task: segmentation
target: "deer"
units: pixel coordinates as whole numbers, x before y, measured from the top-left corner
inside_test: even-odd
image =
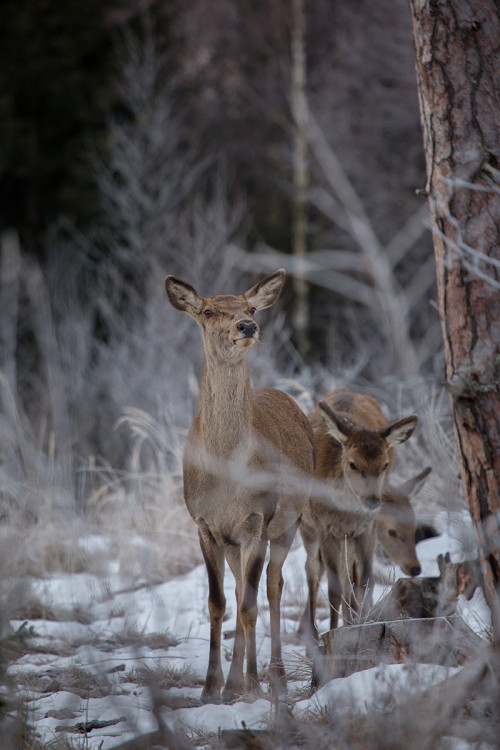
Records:
[[[374,551],[378,542],[389,557],[398,564],[404,573],[412,578],[421,574],[421,568],[416,551],[416,533],[417,525],[414,511],[411,505],[411,499],[422,487],[431,471],[431,467],[427,467],[418,474],[401,485],[387,484],[384,488],[379,509],[374,522],[366,531],[349,539],[332,539],[329,549],[329,560],[336,560],[335,571],[338,578],[338,588],[329,588],[330,630],[337,627],[341,605],[344,621],[348,624],[352,624],[360,607],[365,613],[370,608],[372,601]],[[361,568],[365,582],[361,589],[355,590],[352,584]]]
[[[300,531],[307,554],[306,569],[308,600],[298,631],[307,636],[308,651],[319,639],[315,618],[318,585],[323,569],[327,572],[332,628],[337,627],[339,605],[342,600],[347,607],[346,622],[353,622],[369,602],[365,600],[372,569],[373,552],[375,547],[375,522],[381,506],[388,475],[392,467],[395,446],[408,440],[416,428],[418,417],[414,414],[392,422],[386,419],[378,402],[370,396],[345,389],[339,389],[331,392],[318,404],[310,417],[316,449],[315,482],[300,521]]]
[[[244,695],[262,696],[258,677],[256,646],[257,595],[268,545],[267,590],[270,612],[271,658],[269,673],[271,693],[278,699],[286,694],[286,678],[281,651],[280,628],[280,607],[283,582],[282,567],[295,535],[300,517],[309,495],[314,465],[314,437],[307,417],[289,395],[277,389],[252,387],[246,357],[259,338],[260,328],[253,315],[277,302],[284,284],[285,270],[278,269],[241,295],[200,296],[191,285],[170,275],[165,278],[166,294],[173,307],[191,316],[201,328],[205,358],[201,386],[200,409],[189,430],[183,454],[184,499],[189,513],[197,525],[200,545],[208,576],[210,631],[209,661],[202,694],[203,703],[230,702]],[[237,615],[232,659],[225,686],[221,662],[221,627],[226,608],[224,592],[224,573],[225,559],[235,578]],[[246,677],[243,668],[246,654]]]
[[[419,540],[418,526],[411,501],[420,491],[432,470],[429,465],[416,475],[399,485],[394,485],[390,482],[385,486],[379,511],[375,523],[375,528],[377,540],[386,555],[390,558],[400,567],[404,574],[413,578],[421,574],[421,568],[416,551],[416,545]]]

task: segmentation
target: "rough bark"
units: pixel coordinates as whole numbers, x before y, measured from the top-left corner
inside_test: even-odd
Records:
[[[438,284],[439,309],[444,339],[447,387],[450,391],[463,485],[476,532],[486,598],[492,612],[495,643],[500,645],[500,329],[500,146],[500,10],[498,0],[409,0],[412,19],[419,95],[427,169],[426,192],[430,203]]]

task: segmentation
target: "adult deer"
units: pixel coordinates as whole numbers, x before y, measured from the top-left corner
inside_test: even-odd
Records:
[[[310,418],[313,427],[317,458],[314,476],[316,481],[313,492],[301,518],[300,531],[307,552],[306,573],[308,588],[308,603],[299,629],[315,640],[319,637],[315,622],[315,615],[318,585],[323,568],[327,571],[332,624],[336,628],[339,602],[344,601],[347,607],[346,621],[352,621],[360,611],[366,592],[371,571],[374,546],[374,525],[381,503],[386,479],[394,458],[394,447],[410,438],[419,419],[414,415],[389,423],[376,400],[366,395],[342,389],[330,392],[318,405]]]
[[[251,387],[246,357],[259,335],[259,327],[254,318],[255,313],[273,305],[281,294],[286,272],[278,270],[241,295],[200,296],[192,286],[171,276],[166,276],[165,285],[169,300],[175,308],[190,315],[201,326],[205,355],[205,364],[202,379],[200,409],[189,431],[183,458],[185,503],[198,528],[200,544],[208,572],[210,628],[210,651],[208,668],[202,695],[203,702],[217,702],[224,682],[221,661],[221,627],[226,605],[223,587],[225,558],[236,579],[237,616],[233,658],[222,694],[223,701],[230,701],[243,693],[260,694],[257,672],[256,642],[257,594],[268,541],[270,545],[270,558],[267,570],[267,592],[270,610],[271,638],[270,682],[273,695],[279,696],[287,690],[280,641],[280,602],[283,583],[282,566],[293,540],[301,513],[308,498],[314,462],[314,442],[311,428],[305,415],[289,396],[275,389]],[[244,681],[243,668],[245,652],[247,672]]]

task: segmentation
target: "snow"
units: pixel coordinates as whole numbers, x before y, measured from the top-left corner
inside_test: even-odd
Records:
[[[116,724],[92,731],[86,738],[86,747],[105,750],[137,735],[157,729],[150,688],[133,677],[139,670],[168,668],[189,671],[191,686],[174,686],[160,690],[163,718],[172,729],[200,733],[212,733],[245,725],[257,729],[267,726],[274,709],[267,696],[252,703],[240,701],[232,705],[199,705],[208,656],[209,636],[206,571],[203,565],[159,585],[126,590],[130,583],[120,579],[116,565],[110,564],[109,575],[104,579],[87,574],[54,576],[47,580],[31,580],[31,592],[47,606],[69,612],[74,605],[88,614],[88,622],[37,620],[30,622],[36,634],[32,642],[48,653],[33,652],[20,657],[9,669],[10,674],[22,677],[29,718],[43,742],[49,742],[79,722],[121,720]],[[337,710],[352,710],[353,704],[363,710],[373,706],[389,711],[401,697],[424,689],[445,679],[458,670],[431,664],[406,665],[396,664],[370,669],[327,683],[309,698],[305,699],[308,676],[303,645],[294,636],[306,596],[304,568],[305,553],[298,541],[285,562],[282,623],[284,661],[289,677],[289,689],[295,716],[309,716],[334,703]],[[453,561],[460,559],[461,552],[458,537],[451,532],[421,543],[418,549],[424,575],[437,575],[436,555],[450,550]],[[61,670],[83,670],[103,685],[103,697],[91,697],[80,690],[80,695],[57,686],[57,673]],[[258,668],[264,671],[270,660],[269,616],[264,584],[259,590],[259,615],[257,627]],[[477,591],[470,602],[459,601],[459,610],[475,631],[484,635],[489,623],[489,613],[481,592]],[[228,613],[222,629],[227,633],[235,628],[234,579],[227,570],[225,585]],[[175,645],[165,644],[153,649],[143,639],[150,634],[169,634]],[[228,674],[233,638],[223,640],[223,672]],[[328,611],[320,600],[321,628],[328,630]],[[84,542],[91,549],[97,549],[106,542],[94,537]],[[376,586],[375,598],[385,593],[384,586]],[[106,691],[105,678],[114,686],[113,690]],[[21,627],[21,621],[11,621],[14,629]],[[125,635],[140,634],[138,642]],[[176,701],[183,701],[188,707],[177,707]],[[29,680],[39,680],[37,688]],[[396,570],[395,578],[404,575]]]
[[[414,691],[416,684],[421,691],[446,679],[461,668],[452,668],[431,664],[389,664],[357,672],[344,678],[334,679],[322,687],[309,699],[298,702],[295,706],[296,713],[313,713],[333,707],[338,711],[346,710],[351,711],[354,704],[360,713],[366,712],[368,706],[373,706],[385,711],[391,711],[399,701]]]
[[[266,727],[273,711],[272,704],[267,700],[261,699],[251,703],[239,702],[233,705],[207,705],[195,708],[174,710],[167,718],[168,725],[175,730],[184,729],[207,733],[217,733],[219,728],[230,729],[242,728],[243,722],[248,728],[257,729]]]

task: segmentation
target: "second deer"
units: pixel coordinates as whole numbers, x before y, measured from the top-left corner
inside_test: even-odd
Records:
[[[183,458],[185,503],[198,528],[199,539],[208,574],[210,626],[210,651],[208,668],[202,695],[203,702],[216,702],[221,699],[230,701],[244,693],[259,694],[256,645],[257,594],[268,542],[270,546],[270,558],[267,570],[267,591],[270,609],[271,643],[270,681],[273,694],[279,697],[286,689],[280,639],[280,602],[283,583],[282,566],[294,537],[304,505],[308,498],[314,462],[314,440],[308,420],[292,399],[283,392],[268,388],[252,388],[245,358],[259,337],[259,327],[254,318],[255,313],[273,305],[281,294],[286,272],[278,270],[241,295],[200,296],[191,285],[168,275],[165,282],[168,299],[175,308],[190,315],[201,328],[205,354],[199,414],[195,417],[188,435]],[[226,559],[236,580],[237,614],[233,656],[225,687],[221,662],[221,628],[226,606],[223,583]],[[243,671],[245,654],[247,671],[245,681]]]
[[[301,518],[300,531],[307,552],[306,573],[308,588],[308,604],[301,623],[301,630],[317,641],[319,636],[315,622],[315,615],[318,585],[322,570],[326,568],[331,604],[332,627],[336,627],[336,616],[340,601],[344,601],[347,609],[346,621],[352,621],[360,611],[371,575],[375,533],[374,525],[382,500],[385,485],[394,457],[394,447],[410,438],[419,420],[415,414],[389,423],[376,400],[366,395],[341,389],[328,394],[318,405],[310,418],[314,432],[317,457],[314,477],[316,481],[309,501]]]

